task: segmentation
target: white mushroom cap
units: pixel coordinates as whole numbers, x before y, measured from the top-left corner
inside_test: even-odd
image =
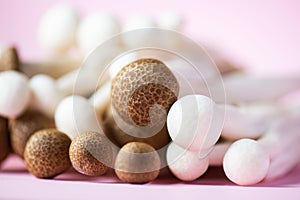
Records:
[[[184,149],[172,142],[172,143],[169,144],[167,151],[167,160],[169,168],[174,175],[179,179],[185,181],[192,181],[198,178],[205,173],[208,168],[209,162],[209,161],[208,157],[207,157],[200,159],[199,156],[198,152],[195,152]]]
[[[41,45],[52,52],[60,52],[64,51],[68,49],[74,45],[77,26],[78,24],[78,15],[75,9],[69,5],[65,4],[59,4],[52,7],[42,16],[38,29],[38,38]]]
[[[141,31],[143,32],[138,31],[138,36],[135,35],[137,34],[128,34],[122,35],[122,41],[125,46],[131,49],[131,48],[135,48],[151,44],[154,42],[151,39],[149,42],[149,38],[153,38],[154,37],[153,33],[146,31],[148,30]],[[124,23],[123,31],[130,31],[138,29],[150,28],[157,27],[157,26],[153,19],[149,17],[142,15],[135,15],[137,16],[132,16],[126,20],[125,25]]]
[[[233,182],[240,185],[250,185],[258,183],[264,179],[268,171],[270,162],[269,154],[268,154],[260,143],[254,140],[250,139],[242,139],[233,143],[229,148],[224,157],[223,166],[226,176]]]
[[[179,13],[172,11],[168,11],[170,12],[166,12],[159,18],[158,23],[159,27],[166,29],[174,30],[179,31],[182,29],[183,23],[183,17]]]
[[[167,125],[170,136],[175,143],[186,149],[190,149],[199,153],[204,152],[211,148],[217,141],[220,137],[223,124],[224,116],[222,113],[223,111],[209,98],[205,96],[199,95],[188,95],[179,99],[174,103],[169,111],[167,119]]]
[[[65,133],[72,139],[80,133],[87,131],[93,131],[97,132],[102,133],[102,130],[99,125],[97,119],[96,114],[94,110],[92,105],[90,104],[88,100],[83,97],[79,96],[69,96],[62,100],[57,107],[55,113],[55,122],[57,129]]]
[[[150,28],[155,27],[157,26],[155,22],[152,18],[142,15],[134,15],[136,16],[131,16],[131,17],[127,19],[124,25],[123,30],[126,31],[137,29],[144,28]]]
[[[80,24],[78,28],[77,35],[77,42],[79,46],[79,47],[83,53],[87,53],[89,52],[102,43],[117,34],[120,33],[120,25],[117,19],[113,16],[107,13],[103,13],[99,12],[98,13],[94,13],[86,17]],[[118,45],[120,44],[115,44]]]
[[[15,118],[21,114],[26,108],[30,100],[30,90],[28,80],[28,78],[24,75],[18,72],[14,71],[6,71],[0,73],[0,115],[1,115],[8,118]]]
[[[42,112],[51,118],[55,117],[54,116],[55,110],[58,104],[62,99],[64,97],[63,93],[59,90],[56,84],[54,79],[49,76],[40,74],[32,77],[30,81],[30,87],[32,92],[32,96],[31,107],[38,110]]]

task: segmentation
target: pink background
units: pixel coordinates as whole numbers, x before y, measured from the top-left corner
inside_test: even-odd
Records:
[[[256,74],[271,75],[284,75],[300,73],[300,1],[296,0],[238,0],[215,1],[205,0],[188,0],[182,1],[164,0],[153,0],[149,1],[133,0],[124,1],[108,0],[90,0],[86,1],[78,0],[67,0],[62,2],[67,2],[75,6],[80,12],[82,16],[95,11],[108,11],[114,13],[122,20],[124,20],[131,15],[139,13],[151,16],[158,17],[163,11],[175,10],[183,14],[186,20],[185,33],[194,39],[206,43],[212,43],[221,49],[232,58],[249,69]],[[27,60],[41,57],[44,53],[37,43],[36,34],[36,29],[40,17],[48,7],[60,1],[54,0],[0,0],[0,43],[9,44],[15,44],[19,47],[22,58]]]
[[[206,43],[211,43],[223,50],[229,57],[245,66],[254,73],[262,75],[291,75],[300,74],[300,0],[264,0],[245,1],[229,0],[225,1],[193,0],[176,1],[170,0],[153,0],[149,1],[137,0],[124,1],[108,0],[101,1],[97,0],[85,1],[81,0],[63,1],[68,2],[78,8],[82,16],[94,11],[108,11],[114,13],[123,21],[128,17],[138,13],[156,17],[165,11],[174,10],[182,13],[186,19],[185,33],[194,39]],[[38,199],[69,198],[73,197],[90,199],[94,198],[105,199],[109,197],[122,199],[135,197],[141,199],[157,199],[164,195],[171,200],[187,198],[196,199],[221,198],[266,199],[267,197],[275,199],[300,199],[300,167],[297,168],[283,179],[270,183],[264,183],[251,187],[237,187],[227,180],[220,169],[216,174],[212,171],[199,180],[190,184],[180,182],[166,173],[153,183],[145,185],[122,184],[115,178],[106,177],[90,178],[80,175],[71,170],[66,174],[61,175],[54,180],[39,180],[27,173],[24,164],[17,158],[13,157],[6,161],[0,174],[0,199]],[[37,33],[36,29],[40,17],[48,7],[59,1],[53,0],[0,0],[0,44],[14,44],[18,46],[22,59],[29,60],[42,58],[46,53],[38,46],[36,37]]]
[[[190,183],[184,183],[171,176],[169,172],[165,169],[162,170],[158,178],[154,181],[148,184],[140,185],[123,183],[117,179],[112,170],[103,176],[97,177],[87,177],[76,172],[72,169],[58,176],[53,180],[38,179],[28,173],[22,160],[16,156],[12,156],[4,162],[0,174],[0,199],[22,199],[39,200],[68,199],[72,200],[79,199],[93,200],[94,199],[118,199],[122,200],[126,199],[151,200],[156,200],[165,199],[172,200],[195,199],[199,200],[222,199],[255,200],[279,200],[283,199],[290,200],[300,200],[300,165],[284,177],[272,182],[263,182],[253,186],[245,187],[235,185],[226,178],[222,168],[209,168],[207,172],[199,179]]]

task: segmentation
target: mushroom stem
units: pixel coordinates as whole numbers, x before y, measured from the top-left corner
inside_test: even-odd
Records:
[[[258,104],[254,104],[250,106],[252,108],[247,109],[247,106],[241,107],[230,105],[226,105],[221,107],[225,112],[225,119],[222,134],[223,137],[228,139],[235,140],[243,138],[250,138],[255,139],[260,137],[278,117],[279,115],[283,113],[285,109],[278,105],[274,105],[272,109],[265,109]],[[256,109],[258,111],[252,111]]]
[[[218,143],[215,145],[214,146],[212,150],[209,154],[208,156],[209,160],[209,166],[222,166],[223,164],[223,160],[226,152],[232,143],[230,142],[224,142],[222,143]]]
[[[48,61],[32,62],[24,62],[20,63],[19,68],[19,70],[26,74],[27,76],[31,77],[37,74],[45,74],[50,76],[54,78],[57,78],[70,72],[76,69],[80,66],[80,61],[70,60],[66,60],[62,59],[64,60],[52,60]]]
[[[300,86],[300,77],[278,78],[261,78],[250,75],[243,73],[233,73],[223,77],[223,80],[225,91],[227,98],[227,103],[239,103],[254,102],[261,101],[259,102],[268,101],[272,101],[282,96],[299,88]],[[217,89],[220,86],[216,86]]]
[[[298,164],[300,163],[299,145],[300,141],[300,133],[299,135],[300,127],[300,113],[298,113],[279,120],[277,124],[271,129],[260,139],[258,141],[266,150],[269,154],[271,160],[269,169],[265,179],[270,180],[278,178],[286,174]]]

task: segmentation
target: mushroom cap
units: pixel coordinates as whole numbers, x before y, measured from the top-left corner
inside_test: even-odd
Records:
[[[51,178],[65,171],[70,167],[69,152],[69,148],[71,141],[69,137],[65,134],[55,129],[45,129],[36,132],[31,136],[26,145],[24,153],[24,158],[26,166],[29,172],[35,176],[39,178]]]
[[[5,71],[0,73],[0,92],[1,90],[0,97],[0,115],[1,115],[8,118],[15,118],[24,112],[30,100],[30,90],[29,86],[28,79],[25,75],[16,71]]]
[[[174,143],[173,142],[169,144],[167,151],[167,158],[168,166],[171,172],[179,179],[185,181],[192,181],[198,178],[204,174],[208,168],[209,164],[209,160],[208,157],[202,158],[201,160],[199,153],[182,148]]]
[[[113,155],[113,151],[111,146],[109,142],[105,136],[99,133],[95,132],[85,132],[76,136],[73,140],[70,147],[69,153],[71,162],[74,168],[79,172],[86,175],[91,176],[98,176],[106,173],[109,167],[112,166]]]
[[[71,6],[66,4],[57,4],[46,11],[44,15],[41,17],[38,29],[38,35],[39,43],[46,49],[51,51],[51,53],[63,52],[67,50],[75,44],[75,38],[79,19],[77,11]]]
[[[153,180],[158,176],[160,169],[161,161],[160,163],[160,158],[158,154],[153,147],[145,143],[139,142],[132,142],[123,146],[120,150],[116,158],[115,163],[115,170],[116,174],[122,181],[132,183],[144,183],[149,182]]]
[[[264,179],[267,174],[269,168],[270,162],[269,154],[265,150],[260,143],[254,140],[250,139],[240,139],[232,144],[227,151],[224,157],[223,164],[224,171],[227,177],[233,182],[240,185],[252,185],[258,183]]]
[[[142,126],[154,126],[163,125],[166,120],[166,115],[171,105],[176,101],[179,91],[179,86],[177,80],[173,74],[164,63],[155,59],[147,58],[135,61],[122,68],[122,69],[113,80],[112,83],[111,99],[113,107],[117,113],[124,121],[133,125]]]
[[[70,96],[63,99],[59,104],[56,109],[55,114],[55,122],[57,129],[65,133],[72,139],[80,133],[88,131],[103,132],[99,124],[97,119],[97,115],[93,107],[88,100],[83,97],[79,96]]]

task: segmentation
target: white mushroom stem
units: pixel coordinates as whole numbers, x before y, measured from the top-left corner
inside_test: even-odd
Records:
[[[99,117],[104,113],[109,103],[110,99],[111,85],[111,81],[108,81],[108,82],[101,86],[89,99],[90,104],[93,105],[93,106]]]
[[[243,73],[234,73],[223,77],[224,86],[227,99],[227,103],[240,103],[260,101],[260,102],[265,101],[272,101],[288,93],[300,88],[300,77],[288,78],[263,78],[257,77]],[[219,85],[214,87],[219,88]]]
[[[114,57],[118,55],[122,52],[120,47],[114,45],[108,42],[101,45],[94,50],[89,55],[82,64],[80,69],[71,72],[61,77],[57,81],[57,87],[64,93],[69,95],[74,94],[87,97],[94,93],[97,87],[100,86],[109,80],[109,72],[108,67]],[[107,47],[107,51],[103,52],[101,51],[104,49],[106,50]]]
[[[269,180],[278,178],[286,174],[298,164],[300,163],[300,149],[299,145],[300,141],[300,115],[299,113],[296,115],[289,116],[281,120],[269,131],[260,139],[258,141],[266,150],[269,154],[271,160],[269,169],[267,175],[265,179]]]
[[[45,74],[50,76],[54,78],[57,78],[63,76],[63,75],[76,69],[80,66],[81,61],[69,60],[64,60],[58,59],[56,60],[45,61],[35,62],[24,62],[20,63],[19,70],[26,74],[27,76],[31,77],[37,74]]]
[[[225,117],[224,124],[222,132],[222,136],[228,139],[235,140],[243,138],[250,138],[255,139],[261,136],[284,110],[280,107],[275,106],[271,109],[266,109],[262,107],[258,104],[256,108],[252,105],[250,110],[245,107],[238,107],[231,105],[226,105],[221,107],[225,112]]]
[[[208,156],[209,160],[209,165],[212,166],[222,166],[223,164],[223,160],[226,152],[232,143],[228,142],[224,142],[222,143],[217,143],[213,148],[211,152],[210,152]]]

